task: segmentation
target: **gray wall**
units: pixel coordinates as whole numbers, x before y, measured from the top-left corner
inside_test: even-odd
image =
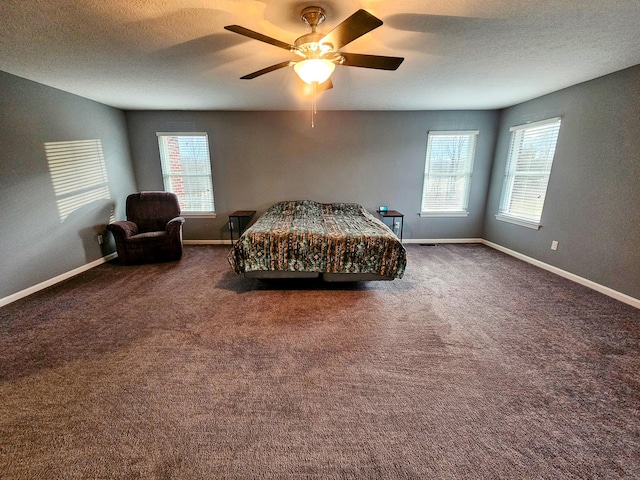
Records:
[[[124,198],[135,190],[163,189],[155,131],[204,131],[209,133],[218,219],[187,219],[185,239],[228,239],[227,214],[236,209],[255,209],[260,212],[278,200],[308,198],[320,201],[360,202],[371,211],[383,203],[406,214],[405,235],[406,239],[469,238],[480,237],[640,299],[640,102],[640,65],[498,112],[470,111],[442,112],[320,112],[312,130],[308,112],[124,112],[91,101],[0,72],[0,250],[0,299],[79,267],[113,251],[112,244],[101,249],[94,237],[103,231],[113,204],[117,220],[124,218]],[[563,121],[540,231],[536,231],[495,220],[509,141],[509,126],[560,115]],[[480,129],[470,203],[471,214],[466,218],[418,218],[428,130]],[[89,204],[60,222],[43,143],[94,138],[102,140],[112,200]],[[549,250],[553,239],[561,242],[558,252]]]
[[[110,200],[94,201],[75,211],[61,222],[44,145],[48,142],[72,141],[94,139],[101,139],[112,199],[120,199],[136,189],[131,162],[124,115],[122,111],[5,73],[0,73],[0,204],[0,299],[82,266],[114,250],[112,244],[98,245],[96,235],[104,231],[114,202]],[[118,202],[115,215],[124,216],[123,206]]]
[[[501,118],[485,219],[484,238],[493,242],[636,298],[640,298],[640,65],[591,81],[506,109]],[[561,115],[562,122],[541,223],[543,227],[537,231],[496,220],[509,141],[509,126]],[[552,240],[559,241],[559,249],[553,252],[550,248]]]
[[[209,133],[217,219],[187,219],[184,229],[184,239],[228,239],[227,215],[234,210],[249,209],[261,212],[279,200],[308,199],[324,202],[357,202],[373,212],[380,204],[405,213],[404,238],[477,238],[481,236],[485,204],[499,112],[474,111],[384,112],[340,112],[319,110],[315,128],[311,128],[309,112],[181,112],[135,111],[126,113],[138,187],[144,190],[163,189],[156,135],[157,131],[200,131]],[[428,130],[476,130],[480,130],[470,200],[470,215],[465,218],[419,218]]]

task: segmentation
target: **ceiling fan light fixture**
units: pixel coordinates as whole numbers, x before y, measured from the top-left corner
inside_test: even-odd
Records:
[[[362,54],[350,54],[340,51],[344,46],[382,25],[382,21],[363,9],[357,11],[335,27],[327,35],[317,32],[317,26],[325,21],[326,17],[323,7],[309,6],[303,9],[301,17],[304,22],[311,27],[311,32],[297,38],[293,45],[237,25],[230,25],[223,27],[227,30],[286,50],[299,56],[301,61],[285,61],[241,77],[241,79],[252,79],[270,72],[291,66],[302,81],[312,87],[312,128],[314,124],[314,117],[316,113],[316,100],[317,92],[332,88],[331,76],[336,65],[387,70],[396,70],[404,59],[399,57],[390,57]]]
[[[299,77],[307,84],[321,84],[330,78],[335,68],[335,64],[331,61],[324,59],[306,59],[294,64],[294,70]]]

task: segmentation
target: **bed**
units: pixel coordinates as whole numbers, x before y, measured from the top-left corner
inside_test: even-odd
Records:
[[[403,277],[406,265],[406,251],[399,239],[386,225],[366,211],[361,205],[353,203],[320,203],[308,200],[279,202],[267,209],[254,224],[242,234],[229,253],[228,259],[233,271],[248,278],[273,279],[304,278],[321,278],[328,282],[349,281],[390,280]]]

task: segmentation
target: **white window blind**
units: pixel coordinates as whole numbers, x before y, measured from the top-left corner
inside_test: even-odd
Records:
[[[468,203],[475,151],[476,141],[479,131],[433,131],[428,133],[421,211],[421,216],[441,215],[445,216],[466,215],[468,211]]]
[[[175,193],[178,197],[182,213],[211,213],[215,212],[211,168],[209,152],[208,137],[206,133],[175,133],[157,133],[158,139],[164,186],[166,191]]]
[[[541,217],[561,122],[561,118],[555,118],[511,128],[511,141],[508,160],[506,167],[498,219],[510,221],[534,228],[538,228]]]

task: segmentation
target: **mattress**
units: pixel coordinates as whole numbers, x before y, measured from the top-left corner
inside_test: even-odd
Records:
[[[267,209],[254,224],[245,231],[234,245],[228,256],[232,271],[253,278],[290,278],[322,276],[326,281],[393,279],[402,277],[406,267],[406,251],[396,235],[383,223],[365,210],[361,205],[353,203],[320,203],[308,200],[279,202]]]

